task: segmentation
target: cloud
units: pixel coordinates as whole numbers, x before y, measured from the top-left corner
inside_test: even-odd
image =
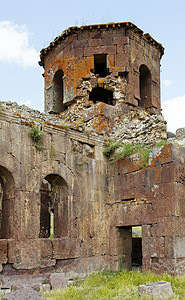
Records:
[[[185,127],[185,113],[184,115],[185,107],[185,95],[181,96],[167,100],[162,103],[162,112],[164,117],[167,122],[168,131],[175,133],[176,129],[183,127]]]
[[[27,67],[32,66],[36,66],[39,59],[39,55],[35,49],[34,48],[34,47],[29,45],[29,38],[30,34],[27,29],[26,26],[20,26],[9,21],[1,21],[0,24],[0,61],[3,61],[11,63],[15,63],[21,66]]]
[[[164,82],[163,83],[165,87],[166,87],[170,86],[173,82],[167,79],[162,81]]]

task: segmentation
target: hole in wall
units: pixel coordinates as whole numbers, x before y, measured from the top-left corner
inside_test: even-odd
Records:
[[[53,80],[53,107],[52,112],[56,113],[60,113],[66,109],[66,107],[64,103],[64,85],[63,78],[64,74],[62,69],[59,69],[55,74]]]
[[[95,104],[98,102],[103,102],[110,105],[113,105],[113,92],[100,87],[95,87],[91,92],[89,95],[89,100],[93,101],[94,105]]]
[[[150,106],[151,98],[151,75],[150,71],[146,65],[141,65],[139,69],[140,77],[139,76],[140,94],[140,99],[138,103],[139,106],[144,108],[148,108]]]

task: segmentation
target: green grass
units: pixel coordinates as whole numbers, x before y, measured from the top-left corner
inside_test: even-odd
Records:
[[[148,166],[149,156],[150,152],[154,149],[144,144],[136,144],[134,145],[130,143],[126,143],[124,144],[110,139],[104,143],[104,149],[103,154],[108,158],[109,158],[111,163],[118,160],[123,159],[137,153],[140,154],[140,168],[144,168]],[[161,142],[156,143],[155,147],[160,147],[165,145],[167,141],[163,140],[159,141]],[[115,151],[115,150],[119,148],[119,151]]]
[[[164,140],[159,141],[161,142],[155,143],[157,144],[154,146],[159,147],[166,145],[168,143]]]
[[[142,284],[150,283],[160,281],[166,281],[171,282],[173,290],[175,294],[174,299],[184,299],[182,298],[185,294],[185,276],[180,278],[175,278],[167,274],[159,275],[155,275],[150,272],[143,274],[138,271],[128,271],[124,270],[120,272],[105,271],[94,273],[86,278],[85,280],[75,285],[67,287],[65,290],[55,290],[42,294],[49,300],[97,300],[101,299],[114,300],[128,299],[132,300],[141,299],[150,299],[145,297],[140,297],[137,291],[138,286]]]
[[[124,145],[122,143],[118,143],[118,142],[111,139],[108,139],[104,144],[104,149],[103,154],[109,158],[114,152],[115,150],[116,149]]]

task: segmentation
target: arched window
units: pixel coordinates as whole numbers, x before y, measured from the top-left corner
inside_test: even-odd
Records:
[[[53,112],[58,113],[60,113],[65,110],[65,106],[63,102],[64,98],[64,89],[63,78],[64,74],[62,70],[60,68],[55,74],[53,80],[53,92],[54,90],[53,97]]]
[[[68,230],[68,187],[66,181],[60,176],[56,174],[51,174],[46,176],[42,183],[40,192],[41,196],[40,205],[41,205],[40,212],[40,233],[39,238],[59,238],[67,236]]]
[[[103,102],[107,104],[113,105],[113,92],[100,87],[95,87],[91,92],[89,96],[89,100],[92,100],[94,103],[99,102]]]
[[[151,100],[151,75],[150,71],[147,67],[146,65],[141,65],[139,70],[140,76],[140,101],[139,106],[146,108],[148,108],[150,106]]]
[[[2,239],[6,239],[11,238],[13,234],[12,229],[14,225],[13,223],[14,203],[14,181],[13,177],[9,171],[5,168],[1,166],[0,167],[0,238]]]

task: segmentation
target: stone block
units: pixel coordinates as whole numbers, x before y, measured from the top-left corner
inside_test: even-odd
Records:
[[[65,275],[62,273],[52,273],[50,276],[50,282],[51,288],[52,290],[57,289],[62,289],[67,287],[67,281]]]
[[[8,251],[7,244],[7,240],[3,239],[5,240],[1,239],[0,242],[0,264],[5,264],[7,261]]]
[[[167,217],[164,217],[156,218],[157,223],[152,225],[151,228],[151,235],[154,237],[168,236],[172,236],[174,232],[174,224],[175,218],[171,216]]]
[[[36,282],[32,282],[26,279],[23,280],[17,280],[14,282],[15,283],[11,285],[11,290],[12,292],[18,290],[28,287],[31,288],[36,291],[39,292],[40,288],[40,285],[42,285]]]
[[[173,236],[166,236],[165,238],[164,236],[165,242],[165,257],[169,258],[167,259],[171,259],[175,258],[175,237]]]
[[[176,237],[175,240],[174,248],[175,256],[177,259],[180,258],[185,258],[185,237]]]
[[[80,243],[79,241],[79,244],[77,239],[72,239],[64,238],[62,239],[54,239],[52,240],[53,248],[53,258],[56,259],[65,259],[74,258],[78,257],[79,253],[78,255]]]
[[[52,257],[52,255],[53,247],[51,239],[40,239],[40,247],[41,259],[45,260],[47,259],[51,259]]]
[[[2,297],[2,300],[13,300],[17,299],[21,300],[25,300],[29,299],[34,300],[46,300],[46,298],[31,288],[26,287],[13,292],[11,292],[7,294]]]
[[[143,237],[143,243],[142,247],[143,251],[143,256],[148,257],[152,257],[150,258],[164,256],[165,252],[165,241],[164,237],[157,238],[151,237]]]
[[[140,295],[141,296],[152,297],[155,299],[160,299],[165,298],[172,299],[174,296],[173,289],[172,291],[171,283],[163,281],[159,281],[161,282],[150,283],[145,285],[141,285],[138,287],[138,291]]]
[[[174,164],[165,164],[162,166],[161,177],[161,182],[172,182],[174,178]]]

